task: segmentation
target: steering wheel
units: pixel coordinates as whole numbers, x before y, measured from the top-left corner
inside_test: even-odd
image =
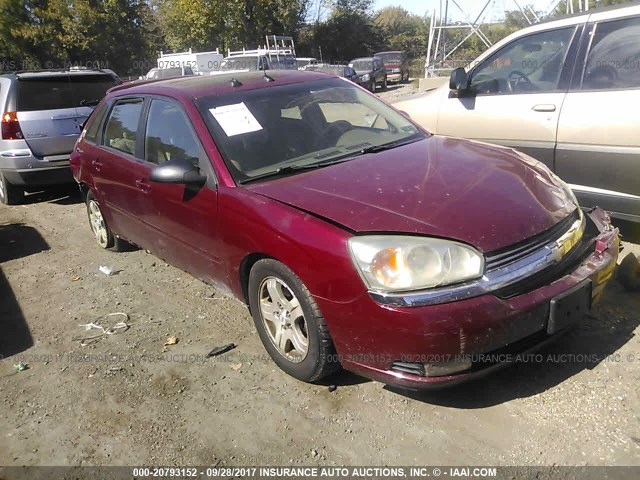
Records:
[[[532,86],[532,83],[528,76],[519,70],[515,70],[508,74],[507,85],[510,92],[515,92],[516,88],[521,82],[530,86]]]
[[[331,145],[336,145],[339,138],[340,138],[348,131],[352,129],[352,124],[345,120],[338,120],[328,124],[323,135],[332,140],[328,143]]]

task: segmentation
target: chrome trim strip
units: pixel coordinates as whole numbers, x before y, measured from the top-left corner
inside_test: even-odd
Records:
[[[571,189],[576,191],[588,193],[592,193],[605,195],[636,199],[640,200],[640,196],[635,195],[622,192],[614,191],[598,188],[580,185],[572,184],[567,184]]]
[[[582,214],[580,219],[575,221],[556,241],[549,242],[543,247],[529,255],[506,266],[485,272],[484,276],[478,280],[455,286],[411,292],[402,292],[390,293],[370,290],[369,293],[373,300],[383,305],[397,307],[418,307],[453,302],[486,294],[508,286],[560,262],[563,258],[582,237],[586,226],[586,219]]]

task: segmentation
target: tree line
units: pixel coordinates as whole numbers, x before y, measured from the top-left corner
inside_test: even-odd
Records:
[[[194,51],[208,51],[218,47],[223,54],[227,49],[252,48],[264,44],[265,34],[294,36],[298,56],[311,56],[328,61],[344,61],[385,49],[405,49],[413,59],[426,56],[430,21],[429,17],[412,14],[399,6],[373,10],[373,0],[0,0],[0,69],[4,71],[41,68],[57,68],[71,66],[110,68],[122,76],[138,76],[155,66],[159,52]],[[525,21],[518,12],[507,12],[503,23],[483,26],[483,32],[494,42],[522,27]],[[473,59],[487,47],[474,35],[467,40],[457,54],[457,58]],[[448,43],[458,42],[464,32],[451,30],[446,39]],[[590,3],[594,6],[622,3],[628,0],[602,0]]]

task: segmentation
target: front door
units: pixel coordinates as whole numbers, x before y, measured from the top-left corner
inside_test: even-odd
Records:
[[[470,93],[458,99],[451,94],[441,104],[437,127],[439,134],[475,139],[516,148],[535,157],[553,169],[558,119],[568,86],[568,76],[571,70],[567,54],[578,29],[573,26],[534,33],[518,38],[507,44],[470,71]]]
[[[154,98],[151,102],[146,123],[144,147],[147,172],[138,180],[148,185],[150,198],[149,209],[143,216],[148,225],[153,253],[174,265],[209,283],[217,284],[223,278],[224,272],[220,265],[219,246],[217,189],[211,164],[195,133],[180,103],[170,100]],[[148,175],[155,166],[177,158],[188,159],[208,178],[204,186],[196,188],[179,184],[163,184],[151,182]]]

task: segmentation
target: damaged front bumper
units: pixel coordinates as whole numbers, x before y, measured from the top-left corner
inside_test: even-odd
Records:
[[[585,224],[584,238],[570,246],[560,260],[548,242],[544,241],[540,251],[527,254],[522,259],[540,259],[527,275],[511,275],[507,283],[496,283],[490,291],[470,290],[474,293],[457,299],[455,295],[447,302],[433,302],[433,296],[413,295],[409,298],[381,298],[371,293],[355,301],[353,307],[354,319],[344,318],[344,305],[325,304],[320,307],[328,319],[334,314],[343,317],[335,337],[338,354],[345,368],[382,382],[416,389],[454,383],[475,376],[499,364],[476,361],[479,357],[494,353],[522,353],[538,347],[569,327],[575,319],[555,325],[554,314],[559,307],[553,305],[569,302],[571,309],[580,307],[582,316],[599,299],[607,282],[613,275],[620,247],[618,228],[611,226],[609,215],[598,207],[577,218]],[[518,264],[511,272],[521,272],[526,260]],[[360,327],[362,318],[370,319],[366,329]],[[570,221],[566,231],[575,231],[575,221]],[[572,238],[572,234],[565,236],[563,230],[558,238]],[[497,269],[503,272],[510,264]]]

